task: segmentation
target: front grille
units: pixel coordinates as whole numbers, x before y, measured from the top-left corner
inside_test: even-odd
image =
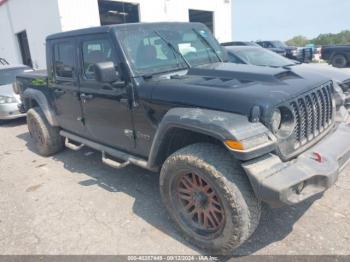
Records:
[[[306,144],[324,132],[330,127],[333,122],[333,91],[332,82],[325,84],[309,93],[290,102],[290,108],[291,108],[295,118],[295,127],[292,135],[295,138],[294,149],[297,149],[302,146]]]

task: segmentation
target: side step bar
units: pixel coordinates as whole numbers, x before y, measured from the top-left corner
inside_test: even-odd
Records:
[[[129,154],[107,146],[100,144],[78,136],[74,134],[61,130],[60,135],[66,138],[66,141],[72,140],[81,144],[80,146],[77,146],[70,143],[69,144],[68,148],[71,148],[70,145],[77,147],[88,146],[89,147],[102,152],[102,162],[112,167],[117,168],[122,168],[130,164],[136,165],[149,170],[148,166],[147,161],[141,158],[136,157]],[[111,159],[106,156],[106,154],[111,156],[126,161],[121,163]]]
[[[84,144],[80,144],[79,146],[74,144],[70,142],[68,137],[65,137],[65,146],[70,149],[75,151],[79,151],[80,149],[84,147]]]
[[[126,161],[123,163],[118,162],[109,158],[107,158],[106,154],[103,150],[102,152],[102,162],[107,165],[113,168],[120,169],[125,167],[129,165],[130,163],[130,161]]]

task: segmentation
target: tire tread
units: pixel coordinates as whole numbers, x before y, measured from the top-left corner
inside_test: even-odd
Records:
[[[44,114],[40,108],[39,107],[36,107],[29,109],[27,113],[27,122],[29,127],[29,121],[37,121],[38,124],[43,134],[45,142],[45,145],[43,146],[36,145],[39,154],[43,156],[50,156],[63,150],[64,146],[63,139],[59,134],[60,129],[57,127],[51,126],[48,122]]]
[[[183,148],[176,152],[167,159],[162,168],[160,180],[161,187],[164,182],[164,178],[167,174],[168,170],[178,163],[178,161],[184,161],[202,169],[211,174],[215,181],[221,188],[225,199],[230,203],[232,216],[234,219],[238,216],[243,217],[243,221],[239,226],[240,235],[232,234],[231,238],[218,249],[208,250],[221,254],[228,253],[248,239],[256,229],[259,223],[261,211],[261,203],[256,199],[246,175],[240,165],[238,161],[234,160],[228,152],[224,148],[217,145],[204,143],[198,143]],[[188,241],[192,239],[185,235]],[[181,230],[178,225],[177,228]],[[239,218],[237,221],[241,221]]]

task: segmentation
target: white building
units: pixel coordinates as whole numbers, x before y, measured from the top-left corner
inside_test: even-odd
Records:
[[[0,0],[0,57],[7,59],[11,63],[24,63],[40,69],[45,68],[46,64],[45,51],[45,40],[46,36],[54,33],[88,27],[129,22],[192,21],[205,23],[211,30],[219,41],[231,41],[231,27],[232,23],[231,12],[231,0],[132,0],[128,1],[102,0]]]

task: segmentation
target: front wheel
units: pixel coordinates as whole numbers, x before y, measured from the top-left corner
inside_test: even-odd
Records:
[[[194,144],[177,151],[166,160],[162,168],[160,176],[160,190],[163,201],[171,217],[182,234],[188,241],[205,250],[215,254],[228,254],[248,239],[255,230],[259,222],[261,211],[261,205],[255,196],[246,175],[237,161],[236,162],[225,149],[213,144]]]

